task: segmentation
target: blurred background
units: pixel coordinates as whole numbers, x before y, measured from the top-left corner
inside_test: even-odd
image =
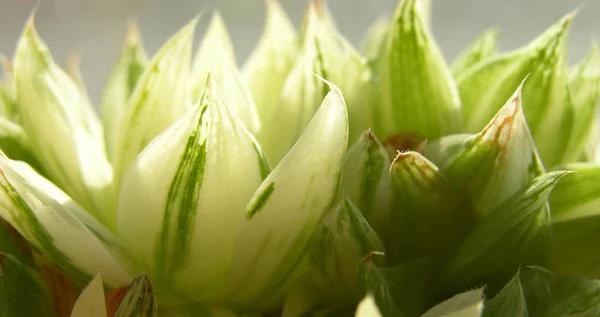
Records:
[[[133,17],[137,19],[144,44],[149,53],[153,53],[165,41],[181,27],[203,10],[208,13],[217,8],[222,14],[235,44],[239,64],[243,63],[255,44],[262,30],[265,11],[264,0],[0,0],[0,52],[8,56],[13,55],[15,45],[26,20],[37,3],[36,26],[43,39],[48,43],[56,61],[64,64],[69,53],[75,51],[82,55],[81,64],[83,75],[93,100],[98,101],[109,70],[119,54],[124,39],[127,19]],[[513,49],[529,41],[568,12],[582,5],[583,9],[574,21],[569,40],[569,60],[574,63],[588,52],[592,41],[600,42],[600,0],[507,0],[432,0],[433,32],[449,62],[473,39],[486,28],[496,26],[500,31],[499,45],[502,50]],[[328,5],[335,18],[342,33],[352,42],[358,45],[370,24],[381,16],[391,16],[398,0],[329,0]],[[298,25],[309,0],[280,0],[293,22]],[[205,30],[211,15],[205,14],[199,25],[196,37],[198,42]]]

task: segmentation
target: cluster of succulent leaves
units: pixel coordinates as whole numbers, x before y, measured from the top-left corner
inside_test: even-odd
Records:
[[[298,35],[276,1],[268,1],[265,31],[257,47],[239,73],[226,27],[216,13],[191,67],[191,46],[196,19],[182,29],[148,61],[136,32],[129,32],[123,53],[110,76],[102,104],[102,124],[89,118],[95,116],[75,63],[62,72],[54,62],[29,21],[19,43],[13,66],[6,61],[7,80],[0,87],[0,149],[1,220],[0,227],[0,316],[156,316],[229,316],[255,314],[294,316],[600,316],[600,169],[596,155],[596,112],[600,97],[600,58],[595,48],[581,63],[569,69],[566,60],[567,31],[575,14],[568,14],[527,45],[505,53],[496,52],[496,30],[486,31],[448,67],[430,32],[428,1],[401,0],[390,20],[380,20],[369,30],[360,53],[340,35],[323,2],[311,3]],[[236,180],[240,197],[231,202],[207,199],[204,208],[225,208],[248,201],[245,221],[260,223],[243,229],[261,238],[241,245],[251,259],[241,270],[250,281],[229,297],[212,296],[210,287],[187,295],[188,284],[168,274],[188,265],[178,248],[186,248],[186,236],[166,230],[158,252],[164,259],[144,268],[147,249],[137,244],[155,236],[138,223],[152,208],[166,208],[177,214],[193,208],[185,197],[163,198],[156,192],[178,193],[175,186],[188,186],[189,177],[203,177],[205,165]],[[56,247],[49,227],[66,228],[66,222],[79,229],[73,241],[91,232],[96,238],[85,255],[102,249],[106,260],[81,269],[73,263],[86,261]],[[133,257],[133,272],[146,271],[126,286],[117,274],[90,276],[91,267],[112,267],[112,257]],[[228,260],[212,253],[220,244],[207,241],[201,255],[212,259],[183,275],[191,280],[212,281],[200,271],[216,272]],[[119,200],[119,210],[143,210],[130,216],[117,215],[114,193],[104,188],[103,171],[109,170],[129,197]],[[230,133],[241,141],[232,145],[226,137],[217,138],[224,150],[237,153],[211,160],[205,147],[219,144],[202,133]],[[203,184],[216,196],[232,184],[213,173]],[[211,238],[230,241],[240,228],[230,224]],[[71,138],[65,151],[78,152],[71,161],[61,159],[64,134]],[[256,171],[236,167],[248,156],[258,161]],[[48,121],[53,134],[40,118],[59,111],[63,121]],[[225,217],[208,221],[206,226],[221,226],[236,220]],[[126,173],[132,164],[146,168],[146,174]],[[40,107],[54,93],[59,106]],[[191,201],[199,204],[200,178]],[[201,104],[184,116],[188,102]],[[159,170],[164,164],[176,171],[169,174]],[[185,221],[171,226],[185,232]],[[260,220],[285,229],[261,226]],[[309,198],[293,196],[296,190]]]

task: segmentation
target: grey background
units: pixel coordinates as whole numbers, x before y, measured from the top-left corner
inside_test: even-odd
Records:
[[[0,0],[0,52],[11,57],[25,21],[38,1],[39,7],[36,17],[36,25],[40,34],[49,45],[56,60],[62,63],[68,54],[74,50],[82,54],[81,64],[84,78],[94,100],[98,100],[109,69],[120,51],[125,32],[127,19],[132,16],[137,19],[146,49],[152,53],[171,35],[202,10],[209,13],[214,9],[220,10],[228,26],[236,47],[238,60],[242,63],[256,42],[263,28],[264,0],[4,0]],[[433,32],[448,60],[452,60],[460,50],[482,31],[491,26],[497,26],[500,30],[500,48],[504,50],[515,48],[527,42],[568,12],[585,3],[583,10],[574,21],[569,40],[570,60],[574,62],[586,54],[592,40],[600,41],[600,0],[498,0],[433,0]],[[398,0],[329,0],[328,4],[343,34],[354,43],[358,44],[371,22],[381,16],[390,16]],[[307,0],[279,0],[297,26],[307,4]],[[201,38],[210,17],[206,14],[198,26],[197,41]]]

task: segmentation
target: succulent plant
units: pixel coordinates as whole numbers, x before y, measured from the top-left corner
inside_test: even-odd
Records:
[[[265,30],[256,48],[240,71],[226,26],[216,13],[194,58],[191,46],[197,19],[192,20],[148,59],[134,25],[130,27],[123,51],[108,79],[98,117],[75,62],[64,70],[54,62],[47,47],[36,32],[32,17],[27,23],[12,59],[5,61],[5,80],[0,86],[0,316],[400,316],[543,316],[600,316],[600,166],[596,162],[596,114],[600,96],[600,58],[594,46],[589,56],[571,69],[566,63],[566,38],[574,13],[565,16],[528,44],[511,52],[496,52],[496,30],[487,31],[448,66],[430,31],[428,1],[401,0],[390,20],[379,20],[369,32],[360,53],[340,34],[323,1],[311,2],[298,33],[276,1],[268,0]]]

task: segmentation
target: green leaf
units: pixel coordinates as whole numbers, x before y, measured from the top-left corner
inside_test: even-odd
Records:
[[[122,120],[119,126],[118,135],[128,137],[120,137],[115,147],[114,166],[116,179],[120,181],[131,164],[137,156],[153,139],[186,113],[188,109],[188,91],[189,69],[194,30],[198,19],[194,19],[166,42],[154,56],[140,77],[130,97],[122,115]]]
[[[277,0],[270,0],[265,2],[267,7],[265,28],[257,45],[242,69],[242,73],[256,103],[258,112],[261,122],[265,122],[271,118],[271,114],[278,104],[285,81],[295,61],[298,51],[298,36],[294,27]]]
[[[582,277],[574,277],[568,276],[555,279],[553,291],[552,301],[549,309],[543,317],[591,317],[600,315],[600,281],[587,279]]]
[[[117,255],[115,241],[104,227],[91,220],[92,217],[67,195],[24,163],[10,160],[1,154],[0,159],[0,203],[4,206],[0,210],[0,216],[12,226],[30,243],[77,283],[85,283],[89,277],[101,272],[105,278],[106,283],[114,287],[129,284],[129,278],[121,266],[125,258],[119,258],[119,263],[112,257]]]
[[[473,220],[470,209],[462,201],[435,165],[418,153],[410,152],[399,152],[390,169],[390,176],[393,194],[390,224],[394,229],[391,236],[386,241],[388,248],[388,253],[391,263],[399,263],[403,261],[424,257],[432,257],[437,259],[449,257],[472,227]]]
[[[547,203],[548,196],[553,188],[566,173],[562,171],[555,171],[543,175],[535,179],[533,183],[510,198],[486,216],[482,220],[460,246],[441,272],[439,278],[440,288],[446,292],[453,292],[485,283],[494,287],[500,284],[504,284],[520,266],[527,265],[546,264],[550,255],[550,218]]]
[[[426,292],[428,291],[429,273],[429,265],[424,260],[418,260],[404,263],[400,265],[390,268],[381,267],[372,262],[372,256],[378,256],[374,254],[366,258],[366,260],[360,263],[358,269],[359,281],[364,292],[373,296],[377,305],[383,316],[411,316],[416,315],[424,310]]]
[[[572,136],[572,140],[569,147],[566,151],[566,160],[573,161],[579,157],[585,149],[588,142],[597,140],[596,114],[600,103],[600,56],[598,52],[597,46],[594,45],[589,55],[577,65],[569,71],[569,86],[573,100],[574,112],[574,119]]]
[[[577,172],[567,175],[553,191],[550,199],[552,215],[553,247],[553,254],[550,268],[557,273],[577,274],[600,279],[600,254],[596,252],[600,237],[597,233],[600,229],[600,166],[582,163],[576,163],[563,166],[564,169]]]
[[[344,197],[333,210],[327,214],[320,229],[315,238],[315,242],[309,254],[309,261],[312,267],[313,277],[322,290],[334,298],[344,300],[360,298],[357,287],[356,278],[356,266],[370,253],[376,251],[383,252],[384,248],[378,236],[365,219],[358,208]]]
[[[381,56],[379,74],[381,78],[382,100],[378,116],[388,122],[382,122],[386,126],[385,134],[396,133],[416,133],[427,137],[434,138],[456,133],[461,130],[460,103],[458,91],[449,69],[440,51],[429,32],[426,24],[424,15],[417,0],[402,0],[398,5],[388,32],[385,51]]]
[[[521,283],[518,271],[517,273],[501,290],[495,297],[490,300],[486,301],[483,317],[502,317],[506,316],[517,317],[528,317],[527,305]]]
[[[30,139],[24,130],[23,127],[0,116],[0,149],[9,157],[16,160],[24,161],[40,170],[39,163]]]
[[[425,147],[424,153],[426,157],[439,166],[442,172],[456,189],[468,193],[467,197],[474,209],[475,216],[480,219],[500,205],[507,199],[528,185],[536,177],[543,173],[544,169],[539,159],[521,107],[522,93],[520,87],[481,132],[475,135],[454,135],[429,142]]]
[[[157,303],[154,296],[154,292],[146,274],[142,274],[133,280],[126,293],[114,317],[157,317]]]
[[[305,256],[315,234],[319,228],[323,218],[335,202],[344,155],[347,147],[348,122],[346,109],[341,92],[333,85],[332,90],[325,99],[304,133],[288,154],[273,170],[256,191],[254,196],[248,204],[247,212],[253,212],[253,217],[243,222],[237,235],[232,271],[230,275],[232,293],[228,295],[231,300],[248,305],[257,305],[278,293]],[[252,207],[263,196],[263,192],[271,187],[273,183],[274,189],[269,198],[260,211],[254,211]]]
[[[29,265],[33,265],[33,251],[30,244],[8,223],[4,219],[0,218],[0,253],[12,256],[17,261],[23,264]]]
[[[1,116],[11,121],[15,122],[19,122],[18,111],[15,96],[14,86],[12,84],[12,71],[10,62],[6,59],[2,59],[4,73],[10,76],[10,79],[5,81],[0,81],[0,110]]]
[[[529,74],[523,89],[523,109],[541,157],[546,165],[553,166],[561,162],[565,153],[565,149],[569,146],[573,124],[573,107],[567,85],[565,53],[566,35],[574,14],[570,13],[525,47],[512,52],[490,58],[460,74],[457,80],[463,106],[464,127],[467,132],[475,132],[483,127],[503,103]]]
[[[357,206],[373,229],[382,237],[386,236],[389,228],[389,219],[390,215],[389,210],[391,196],[389,174],[390,161],[385,149],[374,134],[370,131],[366,131],[360,137],[348,150],[344,159],[344,164],[342,172],[341,187],[344,195]]]
[[[71,196],[105,222],[109,223],[111,219],[109,213],[114,202],[112,169],[106,157],[101,124],[92,106],[76,84],[53,60],[49,53],[48,48],[38,36],[31,19],[27,24],[17,46],[14,63],[14,86],[18,105],[17,109],[22,126],[30,141],[31,147],[48,177]]]
[[[498,30],[494,28],[485,31],[477,38],[457,57],[452,66],[452,72],[455,77],[460,77],[460,74],[467,71],[471,67],[491,57],[497,53],[497,44]]]
[[[107,151],[110,161],[114,163],[115,159],[115,148],[118,142],[118,138],[123,137],[119,133],[119,129],[127,106],[131,106],[128,101],[136,86],[148,63],[148,58],[145,52],[138,33],[137,27],[134,23],[130,23],[124,45],[120,56],[110,72],[107,82],[102,95],[101,110]]]
[[[543,314],[548,308],[551,301],[553,284],[554,283],[552,274],[549,270],[536,266],[529,266],[527,267],[522,267],[520,271],[520,278],[521,284],[526,301],[528,311],[530,316],[543,316]]]
[[[50,291],[47,285],[43,283],[43,279],[39,272],[20,261],[15,257],[6,253],[0,252],[0,316],[54,316]]]
[[[456,295],[449,299],[435,306],[420,317],[480,317],[482,313],[484,305],[483,294],[483,288],[476,289]]]
[[[262,153],[255,140],[229,106],[219,82],[210,75],[208,86],[202,100],[179,121],[155,138],[139,156],[123,179],[117,214],[117,231],[127,248],[148,272],[156,288],[167,288],[175,292],[194,294],[196,300],[204,300],[216,296],[222,291],[228,278],[228,271],[233,264],[232,255],[237,232],[242,225],[246,206],[267,173]]]
[[[107,312],[105,303],[104,290],[102,283],[102,279],[100,275],[97,275],[82,291],[74,305],[71,317],[107,317]]]

